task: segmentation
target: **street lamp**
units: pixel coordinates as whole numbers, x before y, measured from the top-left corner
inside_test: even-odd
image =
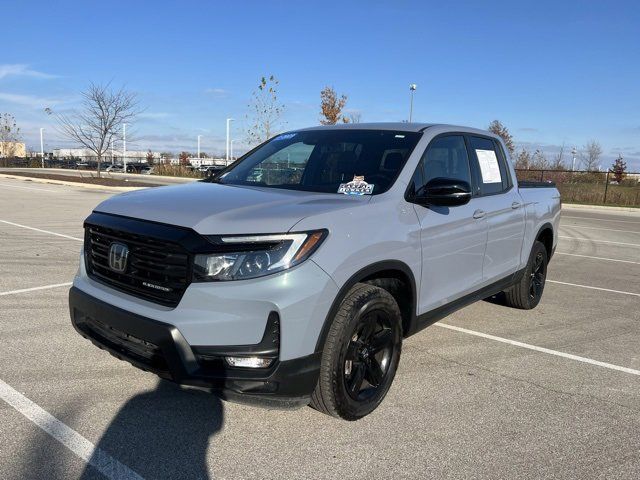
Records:
[[[572,150],[572,171],[575,171],[575,165],[576,161],[577,151],[576,147],[573,147]]]
[[[233,139],[231,140],[230,141],[230,158],[232,162],[233,160],[233,143],[237,140]]]
[[[124,173],[127,173],[126,149],[126,123],[123,123],[123,163]]]
[[[412,122],[413,101],[414,93],[417,88],[417,84],[411,84],[409,85],[410,91],[410,107],[409,122]]]
[[[45,168],[44,155],[43,138],[43,134],[44,128],[40,128],[40,150],[41,156],[42,168]]]
[[[227,118],[226,121],[226,162],[228,165],[229,161],[229,153],[230,143],[230,122],[235,120],[232,118]]]
[[[197,138],[197,158],[200,159],[200,140],[202,135],[198,135]]]

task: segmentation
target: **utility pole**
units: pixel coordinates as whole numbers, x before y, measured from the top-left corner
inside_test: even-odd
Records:
[[[127,173],[126,149],[126,123],[123,123],[123,159],[124,173]]]
[[[235,120],[232,118],[227,118],[226,121],[226,163],[228,166],[229,162],[229,158],[230,150],[229,152],[230,146],[230,122]]]
[[[45,168],[44,153],[43,138],[43,134],[44,128],[40,128],[40,149],[42,165],[42,168]]]
[[[414,93],[417,89],[417,85],[415,84],[410,84],[410,109],[409,120],[410,124],[412,122],[413,102]]]

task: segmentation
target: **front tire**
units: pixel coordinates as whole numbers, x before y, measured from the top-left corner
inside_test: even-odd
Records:
[[[548,258],[546,248],[543,243],[535,240],[527,266],[523,275],[519,282],[504,292],[506,305],[512,307],[526,310],[535,308],[541,299],[544,289],[546,278]]]
[[[347,420],[357,420],[372,412],[384,399],[393,381],[400,358],[402,338],[401,315],[400,310],[394,298],[384,289],[367,284],[357,283],[347,294],[342,302],[330,328],[323,350],[319,380],[311,399],[311,406],[320,412]]]

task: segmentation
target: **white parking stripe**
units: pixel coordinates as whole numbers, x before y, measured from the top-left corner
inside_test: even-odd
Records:
[[[96,446],[77,432],[62,422],[7,384],[0,379],[0,398],[15,409],[33,423],[109,479],[117,480],[142,480],[141,476]]]
[[[46,230],[39,229],[34,227],[27,226],[19,224],[4,220],[0,220],[0,223],[3,223],[14,226],[39,232],[61,237],[82,242],[83,239]]]
[[[633,231],[625,230],[613,229],[601,227],[594,227],[577,225],[573,225],[569,224],[571,225],[562,225],[559,227],[564,228],[572,228],[583,229],[604,230],[610,232],[614,232],[631,233],[640,234],[640,231]]]
[[[640,221],[619,220],[600,218],[589,217],[573,216],[562,215],[561,219],[562,218],[568,218],[585,220],[589,221],[593,220],[602,221],[625,223],[640,224]]]
[[[634,264],[640,264],[640,262],[625,260],[616,259],[604,257],[591,256],[587,255],[576,254],[561,252],[557,252],[556,250],[555,255],[563,255],[579,257],[587,258],[606,261],[618,262]]]
[[[0,296],[4,296],[8,295],[17,294],[28,292],[43,290],[61,287],[71,286],[73,282],[68,282],[66,283],[54,284],[43,286],[29,288],[21,289],[10,291],[0,292]]]
[[[619,245],[634,246],[640,246],[640,244],[609,241],[601,240],[594,240],[586,238],[575,237],[559,235],[558,238],[567,239],[578,241],[598,243],[611,244]]]
[[[598,287],[584,285],[552,280],[547,279],[546,282],[571,286],[584,288],[615,293],[628,295],[640,297],[640,293],[636,293],[616,290]]]
[[[593,365],[634,375],[640,375],[640,370],[630,368],[616,365],[571,354],[537,346],[509,339],[467,329],[447,324],[439,323],[435,323],[434,325],[463,333],[480,337],[515,346],[540,352],[565,358]]]
[[[5,187],[23,189],[40,191],[58,193],[63,193],[61,190],[45,189],[44,188],[30,187],[21,186],[5,184],[6,183],[0,183],[0,187]]]

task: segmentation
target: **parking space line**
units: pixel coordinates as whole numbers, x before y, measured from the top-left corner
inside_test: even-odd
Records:
[[[546,282],[571,286],[584,288],[615,293],[628,295],[640,297],[640,293],[636,293],[616,290],[599,287],[590,286],[559,281],[551,280],[547,279]]]
[[[37,426],[109,479],[117,480],[143,480],[140,475],[108,454],[71,428],[59,420],[22,394],[0,379],[0,398]]]
[[[39,229],[34,227],[27,226],[4,220],[0,220],[0,223],[4,223],[10,225],[26,229],[39,232],[61,237],[82,242],[84,240],[81,238],[75,237],[67,235],[46,230]]]
[[[557,252],[556,250],[555,255],[562,255],[580,257],[599,260],[617,262],[633,264],[639,264],[640,266],[640,262],[625,260],[616,259],[604,257],[591,256],[587,255],[576,254],[561,252]]]
[[[491,340],[535,351],[565,358],[593,365],[634,375],[640,376],[640,370],[633,369],[596,360],[546,348],[500,337],[443,323],[435,323],[434,325],[444,328]]]
[[[561,219],[562,218],[568,218],[585,220],[589,221],[590,220],[605,221],[612,222],[625,223],[640,224],[640,221],[620,220],[608,219],[600,218],[588,217],[572,216],[568,216],[562,215]]]
[[[61,287],[71,286],[73,282],[65,282],[67,283],[54,284],[36,287],[27,288],[15,290],[10,291],[0,292],[0,296],[3,296],[23,293],[36,291],[56,288]]]
[[[603,240],[594,240],[586,238],[575,237],[559,235],[558,238],[567,239],[578,241],[598,243],[611,244],[617,245],[634,246],[639,246],[640,248],[640,244],[609,241]]]
[[[47,192],[60,193],[64,193],[60,190],[46,189],[34,187],[27,187],[23,186],[11,185],[3,183],[0,183],[0,187],[5,187],[23,189],[40,191]]]
[[[604,230],[610,232],[632,233],[639,234],[640,234],[640,231],[631,231],[627,230],[613,229],[601,227],[592,227],[588,226],[572,225],[561,225],[560,228],[572,228],[583,229]]]

